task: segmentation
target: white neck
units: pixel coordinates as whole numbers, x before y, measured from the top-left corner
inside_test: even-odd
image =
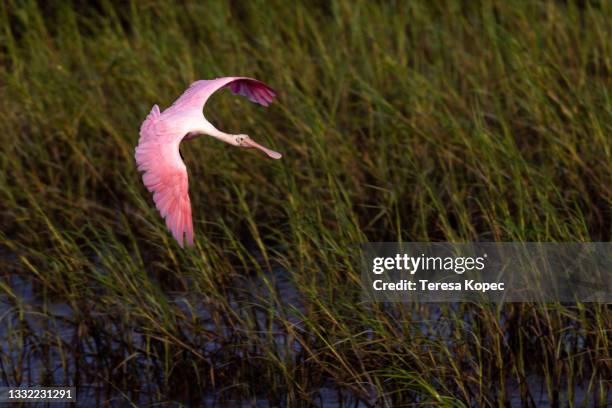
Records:
[[[222,141],[232,145],[236,145],[236,135],[229,134],[221,131],[216,128],[209,122],[203,117],[203,123],[197,128],[197,133],[205,134],[216,138]]]

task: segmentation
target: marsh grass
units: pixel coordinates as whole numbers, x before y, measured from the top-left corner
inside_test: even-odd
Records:
[[[0,260],[2,267],[0,282],[0,381],[3,385],[32,384],[95,386],[97,400],[137,405],[163,401],[197,404],[209,397],[221,402],[266,400],[271,406],[326,406],[321,389],[338,390],[341,405],[400,406],[414,403],[445,406],[537,405],[543,398],[554,406],[606,405],[610,377],[610,308],[606,304],[408,305],[364,304],[359,300],[359,244],[366,241],[608,241],[612,227],[610,2],[492,1],[400,2],[332,1],[315,5],[277,1],[227,2],[95,2],[42,2],[9,0],[0,4]],[[139,125],[155,102],[166,108],[194,79],[243,74],[264,80],[279,92],[277,101],[267,110],[224,92],[213,96],[205,113],[222,130],[249,134],[285,154],[280,162],[204,139],[183,143],[182,152],[188,165],[197,245],[184,251],[171,239],[140,180],[133,158]]]

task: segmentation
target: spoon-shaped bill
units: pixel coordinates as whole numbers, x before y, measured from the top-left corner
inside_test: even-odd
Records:
[[[274,159],[279,159],[283,156],[280,153],[261,145],[250,138],[246,138],[243,142],[247,147],[259,149],[265,153],[270,157]]]

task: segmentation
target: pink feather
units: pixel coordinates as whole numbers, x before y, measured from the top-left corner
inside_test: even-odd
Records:
[[[190,130],[189,125],[193,119],[193,108],[199,108],[200,115],[207,100],[215,91],[227,87],[235,94],[243,95],[253,102],[267,107],[275,95],[275,91],[262,82],[251,78],[241,77],[225,77],[212,80],[202,80],[194,82],[169,108],[161,112],[156,104],[141,125],[139,143],[135,150],[135,158],[139,170],[144,172],[142,179],[145,186],[152,193],[155,204],[170,231],[181,247],[186,243],[191,246],[194,236],[191,205],[188,190],[188,179],[187,170],[179,152],[179,144]]]

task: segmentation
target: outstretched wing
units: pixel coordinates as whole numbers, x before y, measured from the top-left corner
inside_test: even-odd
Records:
[[[154,202],[179,245],[183,247],[184,239],[189,245],[193,245],[193,231],[191,207],[188,191],[188,179],[186,167],[180,156],[179,149],[179,144],[183,136],[170,126],[158,120],[160,115],[159,109],[156,104],[141,126],[139,143],[135,150],[135,157],[139,170],[144,171],[143,181],[148,190],[153,193]]]
[[[198,108],[202,110],[206,102],[211,95],[218,90],[227,87],[235,94],[243,95],[253,102],[267,107],[277,93],[263,82],[247,77],[223,77],[212,80],[200,80],[193,83],[190,86],[164,113],[179,112],[185,109],[192,108]]]

